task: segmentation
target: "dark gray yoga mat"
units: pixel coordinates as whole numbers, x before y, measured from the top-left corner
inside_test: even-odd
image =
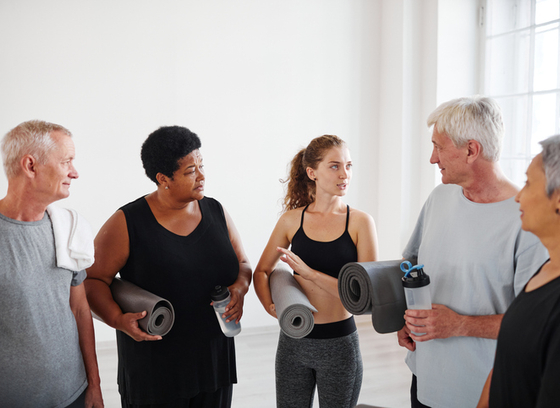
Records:
[[[307,297],[289,269],[283,265],[278,265],[274,270],[269,277],[270,288],[280,327],[285,334],[292,338],[300,338],[304,337],[311,332],[314,326],[314,321],[313,312],[317,312],[316,308],[310,303]]]
[[[145,317],[138,321],[139,327],[149,334],[163,336],[170,331],[174,323],[174,309],[170,302],[127,281],[119,278],[114,278],[110,288],[114,299],[124,313],[138,313],[145,310],[147,313]]]
[[[360,404],[355,407],[356,408],[381,408],[383,407],[368,405],[364,404]]]
[[[404,325],[404,314],[407,307],[401,278],[405,275],[400,268],[401,260],[394,260],[390,261],[364,262],[352,262],[345,265],[340,272],[338,282],[338,289],[343,306],[351,313],[356,315],[371,314],[373,327],[378,333],[390,333],[400,330]]]
[[[368,405],[364,404],[360,404],[355,407],[356,408],[381,408],[383,407]]]

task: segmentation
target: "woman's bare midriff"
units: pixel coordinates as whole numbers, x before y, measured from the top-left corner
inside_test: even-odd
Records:
[[[297,275],[294,275],[310,302],[319,312],[314,313],[314,320],[316,324],[322,324],[335,322],[344,320],[352,316],[343,306],[339,298],[332,295],[319,287],[314,283],[307,280]]]

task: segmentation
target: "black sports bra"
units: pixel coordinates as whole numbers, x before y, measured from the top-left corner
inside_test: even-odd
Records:
[[[309,206],[306,206],[302,212],[300,227],[292,238],[291,246],[291,250],[297,255],[311,268],[327,274],[338,279],[339,273],[342,268],[347,262],[357,262],[357,249],[348,231],[349,215],[349,206],[347,206],[347,210],[346,227],[344,233],[338,238],[329,242],[316,241],[308,238],[303,229],[303,221],[305,212]]]

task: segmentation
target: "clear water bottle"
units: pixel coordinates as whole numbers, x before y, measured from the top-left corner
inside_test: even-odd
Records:
[[[241,325],[233,320],[229,322],[226,322],[226,318],[221,317],[225,312],[225,308],[230,302],[231,298],[229,290],[226,286],[221,286],[217,285],[211,294],[211,298],[213,302],[213,306],[221,329],[225,336],[232,337],[238,334],[241,330]]]
[[[413,267],[411,263],[407,261],[401,262],[401,269],[406,275],[402,278],[402,282],[404,289],[407,306],[408,309],[427,310],[432,309],[432,306],[430,290],[430,279],[428,275],[424,273],[423,269],[424,265],[417,265]],[[412,332],[416,335],[422,335],[426,333],[418,333]]]

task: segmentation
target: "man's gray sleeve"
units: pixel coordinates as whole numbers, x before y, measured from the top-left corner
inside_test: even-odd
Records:
[[[522,291],[526,284],[545,262],[549,259],[549,255],[546,249],[535,235],[529,232],[521,231],[519,235],[515,256],[514,285],[514,291],[516,296]]]
[[[82,271],[74,272],[73,273],[73,277],[71,282],[71,286],[78,286],[86,279],[87,275],[86,271],[84,270],[80,270]]]

